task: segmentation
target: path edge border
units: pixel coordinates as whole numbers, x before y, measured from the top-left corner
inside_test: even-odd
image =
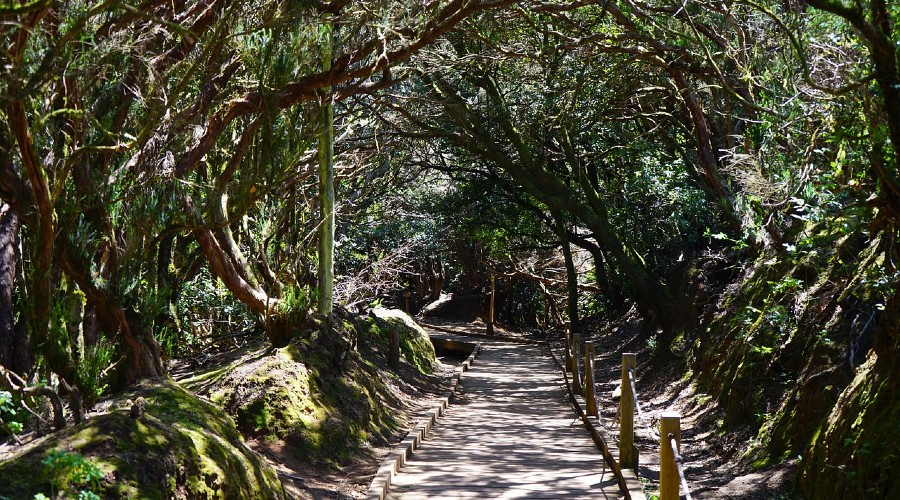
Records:
[[[456,368],[450,382],[450,390],[440,403],[412,428],[407,435],[391,452],[383,461],[370,484],[365,499],[370,500],[384,500],[389,492],[393,479],[419,446],[435,424],[449,406],[451,399],[457,392],[462,375],[470,369],[482,347],[481,342],[475,342],[473,352]]]
[[[547,349],[558,369],[562,372],[570,402],[585,425],[596,445],[603,455],[606,463],[618,479],[620,489],[627,500],[647,500],[642,484],[636,474],[631,469],[622,469],[616,461],[608,443],[608,434],[600,425],[598,419],[587,415],[578,400],[572,389],[567,373],[548,342]]]

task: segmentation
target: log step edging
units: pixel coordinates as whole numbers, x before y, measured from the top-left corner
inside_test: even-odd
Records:
[[[406,463],[428,434],[449,406],[451,399],[457,392],[462,375],[470,369],[481,349],[481,342],[476,342],[471,353],[462,364],[456,367],[455,372],[451,379],[449,393],[441,401],[434,410],[430,411],[425,419],[419,421],[416,425],[382,463],[372,480],[366,496],[367,500],[384,500],[390,489],[394,477]]]

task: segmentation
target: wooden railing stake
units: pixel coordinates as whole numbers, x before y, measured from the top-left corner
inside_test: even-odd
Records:
[[[565,371],[571,373],[573,369],[571,346],[571,323],[567,321],[565,328]]]
[[[675,462],[675,453],[679,450],[673,450],[669,437],[670,434],[674,435],[677,446],[680,450],[680,414],[672,412],[667,412],[662,414],[660,422],[660,500],[678,500],[680,480],[676,463]]]
[[[404,299],[405,307],[404,311],[408,314],[411,314],[410,301],[411,295],[411,291],[407,291],[403,293]]]
[[[585,342],[585,355],[584,364],[585,368],[584,385],[586,411],[587,415],[600,418],[597,406],[597,401],[596,389],[594,381],[594,341]]]
[[[638,458],[634,442],[634,422],[635,404],[632,390],[629,370],[636,367],[636,353],[622,353],[621,382],[621,392],[619,412],[620,416],[620,431],[619,439],[620,467],[637,470],[638,464]]]
[[[579,364],[579,359],[582,345],[580,333],[575,332],[573,335],[572,355],[573,359],[573,393],[584,396],[584,392],[582,386]]]

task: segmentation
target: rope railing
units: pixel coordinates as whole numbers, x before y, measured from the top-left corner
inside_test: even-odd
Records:
[[[660,500],[677,500],[681,489],[686,500],[693,500],[691,495],[684,471],[684,459],[680,452],[680,414],[669,412],[661,414],[659,431],[650,425],[643,411],[636,386],[636,353],[622,353],[622,382],[619,409],[619,453],[618,460],[620,468],[638,471],[639,451],[634,444],[634,427],[635,413],[642,427],[646,429],[652,438],[658,440],[660,447]],[[583,397],[586,414],[597,417],[597,423],[604,428],[608,428],[604,422],[600,400],[597,398],[593,342],[582,342],[579,334],[573,333],[567,328],[565,338],[565,371],[573,373],[573,391]],[[583,366],[585,376],[580,375]]]
[[[668,434],[669,443],[674,453],[674,459],[679,477],[681,486],[685,493],[686,500],[692,500],[692,499],[684,473],[683,466],[684,461],[682,455],[677,451],[679,447],[675,436],[672,432]]]
[[[636,376],[633,368],[628,368],[630,387],[632,392],[634,404],[639,419],[651,436],[658,440],[660,439],[659,433],[656,429],[652,428],[644,416],[641,407],[636,388],[635,383]]]
[[[636,411],[639,420],[653,438],[660,442],[660,500],[679,499],[679,485],[683,489],[686,500],[692,500],[687,481],[684,474],[684,460],[680,452],[680,417],[678,413],[666,412],[661,415],[659,431],[652,427],[644,416],[636,388],[635,355],[631,353],[623,353],[623,389],[623,396],[628,389],[624,387],[627,381],[633,412],[625,412],[626,397],[621,398],[620,403],[623,407],[621,412],[623,416],[628,413],[632,419]],[[620,431],[620,446],[624,446],[623,441],[633,448],[633,423],[629,426],[621,425],[620,428],[629,428],[630,433],[624,440]],[[634,464],[637,470],[637,461],[635,457]]]

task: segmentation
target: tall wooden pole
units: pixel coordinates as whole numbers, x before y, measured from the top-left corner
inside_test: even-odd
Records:
[[[395,328],[390,328],[389,341],[390,339],[389,348],[388,359],[390,367],[396,370],[400,368],[400,350],[399,346],[400,342],[400,334],[399,329]]]
[[[581,349],[581,334],[576,332],[573,335],[573,392],[579,395],[585,395],[582,387],[581,376],[579,366],[579,360]]]
[[[333,107],[331,87],[326,87],[320,112],[320,130],[318,140],[320,223],[318,234],[318,277],[319,284],[318,313],[325,315],[331,314],[333,307],[334,253],[335,214],[334,203],[334,190]],[[322,58],[322,67],[324,71],[330,71],[332,62],[333,27],[329,21],[323,24],[323,40],[320,46]]]

